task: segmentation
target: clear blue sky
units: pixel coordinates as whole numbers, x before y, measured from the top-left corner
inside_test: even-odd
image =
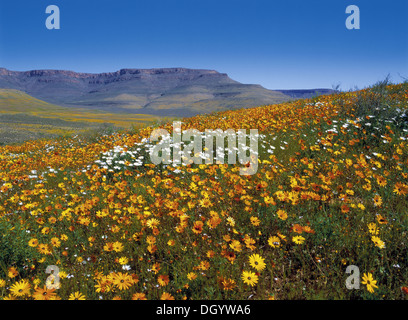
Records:
[[[408,78],[408,0],[321,0],[317,1],[297,0],[137,0],[0,0],[0,66],[13,70],[60,69],[84,72],[107,72],[127,68],[179,67],[212,69],[226,73],[232,78],[243,83],[256,83],[270,89],[309,88],[330,87],[339,83],[344,91],[356,86],[360,88],[370,85],[390,74],[393,82],[402,82],[400,75]],[[61,17],[61,30],[48,30],[45,26],[46,15],[45,8],[49,5],[59,5]],[[345,25],[347,15],[344,11],[348,5],[357,5],[360,9],[360,30],[348,30]]]

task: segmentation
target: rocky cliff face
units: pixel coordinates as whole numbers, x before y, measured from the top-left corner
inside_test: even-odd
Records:
[[[122,69],[116,72],[98,73],[82,73],[64,70],[44,70],[18,71],[11,71],[4,68],[0,68],[0,76],[6,76],[23,80],[27,78],[37,77],[55,79],[72,78],[79,79],[93,83],[95,79],[105,80],[121,78],[128,80],[131,79],[139,79],[143,77],[162,76],[167,76],[168,78],[179,79],[192,79],[205,76],[228,77],[227,75],[213,70],[179,68],[167,68],[145,69]]]

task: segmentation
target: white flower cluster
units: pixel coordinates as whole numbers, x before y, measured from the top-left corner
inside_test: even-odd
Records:
[[[143,149],[148,146],[146,138],[142,142],[136,143],[130,151],[127,146],[115,146],[114,149],[108,151],[101,154],[101,159],[96,160],[95,163],[100,167],[106,169],[110,172],[117,170],[121,170],[125,167],[138,167],[143,166],[146,156],[142,154]]]
[[[112,150],[102,153],[100,159],[94,161],[98,166],[111,172],[123,170],[132,167],[140,167],[148,163],[154,163],[153,156],[158,154],[158,149],[163,154],[167,154],[169,159],[163,164],[164,168],[168,165],[178,166],[187,164],[186,158],[198,158],[200,163],[213,163],[212,160],[216,160],[228,158],[228,160],[234,158],[233,164],[235,164],[236,156],[242,157],[248,153],[258,158],[258,150],[253,150],[252,143],[248,147],[245,137],[241,137],[243,133],[239,131],[230,136],[231,132],[224,132],[220,144],[216,136],[217,132],[212,130],[203,132],[196,131],[193,135],[189,135],[187,131],[175,131],[179,136],[175,138],[169,134],[163,134],[158,143],[146,138],[132,146],[115,146]],[[265,135],[254,134],[251,139],[265,139]],[[214,138],[209,146],[206,145],[208,138]],[[177,170],[172,172],[177,174]],[[216,144],[214,149],[214,143]]]

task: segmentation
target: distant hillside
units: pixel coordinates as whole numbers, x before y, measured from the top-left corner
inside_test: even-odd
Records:
[[[211,70],[176,68],[144,69],[124,69],[114,72],[96,74],[57,70],[37,70],[21,72],[0,68],[0,88],[16,89],[52,104],[68,107],[95,109],[116,113],[128,113],[147,114],[165,116],[186,116],[217,111],[285,102],[299,97],[290,92],[268,90],[259,85],[242,84],[229,78],[226,74]]]
[[[18,90],[12,89],[0,89],[0,113],[9,113],[32,112],[65,112],[69,111],[69,109],[55,105],[49,103],[33,97],[25,93]]]
[[[12,89],[0,89],[0,114],[19,114],[23,113],[29,115],[37,116],[43,118],[56,118],[68,121],[80,121],[106,123],[111,123],[123,127],[127,127],[133,124],[152,121],[158,119],[158,117],[144,114],[128,113],[129,114],[113,113],[108,113],[101,110],[91,110],[84,108],[63,107],[40,100],[18,90]]]
[[[48,103],[38,99],[18,90],[12,89],[0,89],[0,145],[20,142],[33,139],[44,138],[50,138],[68,134],[74,134],[82,132],[85,130],[101,130],[110,127],[120,127],[122,128],[142,125],[156,121],[158,117],[145,114],[137,114],[109,113],[98,110],[93,110],[82,108],[70,108]]]

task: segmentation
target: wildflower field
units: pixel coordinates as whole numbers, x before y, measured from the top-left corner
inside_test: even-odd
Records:
[[[193,128],[203,132],[207,129],[258,129],[258,167],[255,175],[239,175],[240,164],[152,165],[148,151],[152,144],[149,139],[153,126],[100,136],[91,140],[79,136],[49,140],[38,140],[0,147],[0,298],[5,299],[177,299],[406,299],[408,295],[408,252],[407,248],[408,214],[408,83],[390,84],[385,81],[363,90],[342,93],[268,106],[215,113],[182,119],[182,130]],[[351,265],[360,268],[360,289],[348,289],[346,268]],[[172,122],[159,126],[171,132]]]

